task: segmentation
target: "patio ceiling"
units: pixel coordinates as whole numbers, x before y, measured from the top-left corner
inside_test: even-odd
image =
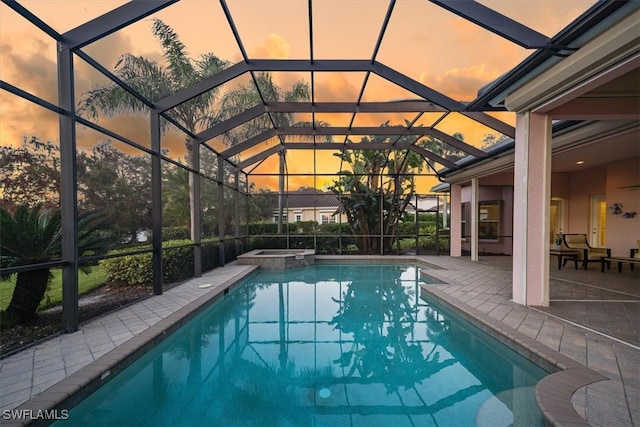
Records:
[[[464,120],[500,137],[515,138],[515,129],[495,112],[506,111],[503,105],[491,103],[501,90],[523,74],[531,63],[570,55],[579,46],[578,37],[611,14],[625,2],[601,1],[592,6],[571,25],[552,37],[511,18],[507,12],[499,12],[500,3],[446,0],[369,2],[366,9],[361,1],[325,2],[314,0],[287,2],[220,0],[218,4],[202,6],[202,2],[180,2],[176,0],[133,1],[122,4],[71,29],[60,30],[47,23],[52,18],[39,11],[37,2],[2,0],[10,8],[36,24],[41,29],[188,135],[240,169],[250,168],[269,157],[285,150],[300,149],[378,149],[411,150],[423,156],[436,171],[437,166],[455,170],[459,166],[445,154],[443,147],[479,159],[489,156],[479,140],[463,141],[452,131],[451,120]],[[97,47],[112,34],[122,31],[148,17],[162,16],[168,24],[177,27],[170,19],[172,11],[181,6],[192,12],[223,16],[227,28],[216,27],[211,38],[212,52],[217,49],[218,39],[234,42],[238,60],[223,71],[160,100],[147,99],[119,79],[105,65],[87,53],[89,46]],[[461,100],[444,85],[427,85],[423,77],[410,72],[407,63],[442,60],[431,56],[428,48],[420,49],[420,45],[398,46],[401,28],[410,15],[427,25],[442,16],[450,16],[454,23],[479,30],[486,39],[478,40],[477,50],[508,46],[522,62],[514,68],[501,70],[503,75],[493,81],[475,81],[474,98]],[[194,134],[181,125],[175,114],[175,107],[213,90],[224,90],[240,81],[257,86],[260,100],[241,113]],[[260,85],[258,75],[264,72],[281,77],[283,81],[292,81],[301,77],[311,85],[311,99],[307,102],[283,102],[271,99]],[[295,26],[303,29],[289,39],[297,53],[261,56],[255,36],[248,30],[263,13],[266,19],[260,21],[262,34],[287,33]],[[259,132],[232,146],[210,143],[258,118],[267,124]],[[368,40],[349,52],[349,39],[344,39],[344,45],[327,43],[328,31],[354,38],[348,29],[349,24],[357,28],[357,36]],[[332,78],[344,80],[357,89],[349,97],[344,93],[328,93],[323,83]],[[448,34],[442,34],[445,49],[454,57],[458,49],[470,41],[446,40]],[[286,126],[277,125],[276,115],[280,113],[292,114],[299,120]],[[268,19],[271,9],[284,8],[290,12],[278,21]],[[360,143],[360,136],[379,136],[374,143]],[[349,16],[338,16],[350,6],[359,13]],[[439,142],[440,150],[426,144],[426,140]],[[397,51],[401,51],[402,61],[397,61]],[[573,17],[561,23],[567,26]]]

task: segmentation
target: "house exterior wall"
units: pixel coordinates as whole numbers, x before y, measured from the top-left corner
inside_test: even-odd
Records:
[[[332,216],[335,212],[336,208],[322,208],[304,207],[302,208],[293,208],[285,209],[285,213],[288,222],[296,222],[296,215],[301,215],[301,221],[315,221],[319,224],[322,224],[322,215]],[[346,216],[343,213],[335,216],[336,223],[340,222],[345,223],[347,222]],[[277,215],[277,211],[274,211],[274,216]],[[275,216],[274,221],[275,223]]]
[[[564,200],[564,225],[567,233],[589,234],[590,228],[591,196],[595,194],[605,194],[608,207],[615,203],[621,203],[624,212],[637,212],[634,218],[625,218],[623,214],[616,215],[608,210],[606,217],[606,247],[612,248],[612,254],[616,256],[629,256],[629,250],[636,247],[640,236],[640,190],[636,187],[640,182],[640,157],[633,157],[608,164],[575,172],[557,172],[552,174],[551,191],[553,198],[560,198]],[[501,233],[504,237],[497,243],[479,241],[479,253],[499,253],[512,255],[513,237],[513,174],[499,174],[482,178],[479,190],[479,201],[501,200],[502,205],[501,220]],[[462,203],[471,203],[471,186],[462,186]],[[470,241],[462,241],[462,251],[470,252]]]
[[[478,243],[479,253],[490,253],[512,255],[513,245],[513,184],[513,174],[506,174],[500,177],[496,176],[489,179],[484,178],[479,188],[479,202],[499,200],[501,204],[500,223],[500,238],[498,242],[493,242],[480,240]],[[471,187],[466,186],[462,188],[462,203],[466,203],[470,204],[471,198]],[[462,241],[462,251],[471,251],[471,243],[468,239]],[[483,185],[485,182],[503,183],[506,185]],[[465,217],[470,219],[469,211]],[[467,205],[467,211],[471,206]]]
[[[571,174],[566,172],[556,172],[552,174],[551,183],[551,187],[552,197],[559,198],[567,200],[571,192],[570,184],[571,182]]]
[[[571,173],[569,187],[569,195],[566,206],[567,210],[567,232],[572,233],[587,234],[589,237],[590,225],[590,214],[591,210],[590,206],[591,196],[598,194],[606,194],[607,166],[602,166]]]
[[[568,233],[590,234],[591,196],[597,194],[605,194],[608,207],[615,203],[620,203],[623,207],[623,212],[637,212],[635,218],[629,218],[607,211],[606,218],[606,232],[605,237],[606,247],[611,247],[613,256],[628,256],[631,248],[637,247],[637,241],[640,237],[640,189],[634,188],[622,188],[640,184],[640,157],[635,157],[610,163],[606,165],[571,173],[554,173],[552,180],[552,197],[565,199],[567,210],[565,220]]]

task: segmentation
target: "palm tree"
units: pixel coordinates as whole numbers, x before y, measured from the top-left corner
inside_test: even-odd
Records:
[[[170,167],[163,171],[163,190],[162,194],[163,208],[163,223],[168,226],[179,227],[188,230],[190,225],[190,206],[188,192],[189,194],[189,173],[186,169],[175,167]]]
[[[290,90],[283,92],[279,86],[274,82],[271,74],[267,72],[255,73],[255,81],[247,85],[239,85],[225,93],[221,100],[221,118],[229,118],[235,116],[256,105],[264,102],[293,102],[308,101],[310,97],[310,88],[308,82],[301,80],[296,82]],[[294,122],[295,117],[293,113],[271,113],[271,115],[262,115],[226,133],[224,137],[229,145],[233,145],[255,136],[274,125],[278,127],[285,127],[306,124],[306,122]]]
[[[150,101],[155,102],[175,93],[219,72],[229,65],[228,61],[220,59],[212,53],[203,54],[196,60],[189,58],[187,49],[173,29],[159,19],[154,19],[152,27],[153,35],[161,44],[166,65],[127,53],[121,56],[115,66],[114,74],[133,89]],[[79,113],[86,113],[95,119],[100,112],[109,116],[134,111],[147,111],[147,106],[114,82],[106,85],[95,87],[83,95],[78,109]],[[217,116],[212,106],[219,92],[215,88],[199,96],[173,108],[170,113],[173,118],[193,134],[216,122]],[[189,192],[191,219],[192,239],[198,231],[193,229],[193,211],[195,195],[193,191],[193,175],[189,174]],[[194,167],[192,154],[193,142],[188,135],[185,142],[189,166]]]
[[[434,137],[429,135],[416,143],[416,145],[427,149],[433,153],[441,157],[454,162],[462,159],[467,155],[464,151],[443,142]],[[455,132],[452,137],[461,141],[464,142],[464,135],[459,132]],[[486,138],[491,138],[488,134]]]
[[[262,102],[297,102],[310,100],[310,88],[308,82],[301,80],[295,83],[291,90],[283,92],[274,82],[271,74],[267,72],[255,74],[253,84],[245,85],[240,85],[226,93],[223,97],[221,103],[221,116],[225,118],[232,117]],[[257,135],[266,129],[271,127],[308,126],[309,122],[295,122],[295,115],[291,113],[271,113],[271,115],[262,115],[226,133],[223,137],[231,146]],[[284,204],[284,177],[282,172],[284,168],[284,151],[280,158],[279,194],[278,207],[278,233],[282,232],[282,227]],[[320,122],[315,125],[326,126],[326,123]]]
[[[30,208],[26,205],[19,206],[13,218],[6,209],[0,209],[0,266],[4,268],[45,263],[61,260],[62,234],[60,210],[42,210],[42,204]],[[35,318],[36,310],[45,294],[50,278],[50,267],[44,267],[34,270],[17,272],[15,289],[10,303],[6,311],[9,319],[18,323],[25,323]],[[107,249],[108,243],[98,231],[104,227],[102,215],[93,211],[79,215],[78,221],[78,255],[103,252]]]
[[[354,270],[354,275],[339,300],[334,299],[339,305],[337,313],[329,323],[335,329],[353,336],[351,347],[345,346],[340,357],[333,361],[346,371],[348,377],[366,378],[384,383],[388,393],[393,393],[402,388],[407,390],[456,362],[452,359],[441,361],[435,345],[431,352],[425,356],[421,344],[413,341],[418,313],[418,308],[412,301],[413,291],[402,283],[401,276],[404,269],[399,266],[392,270],[385,267],[369,267],[367,271]]]

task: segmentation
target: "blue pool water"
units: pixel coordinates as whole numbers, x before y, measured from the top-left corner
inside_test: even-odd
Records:
[[[534,385],[547,373],[457,317],[420,296],[420,269],[414,266],[321,264],[310,268],[281,271],[262,271],[249,278],[71,410],[69,418],[60,425],[105,426],[398,426],[543,425],[534,400]]]

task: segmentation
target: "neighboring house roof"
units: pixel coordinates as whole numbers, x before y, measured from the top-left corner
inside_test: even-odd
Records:
[[[294,192],[287,193],[286,206],[288,209],[313,208],[330,208],[335,209],[339,207],[339,200],[338,196],[330,192],[317,192],[312,189],[305,189]]]

